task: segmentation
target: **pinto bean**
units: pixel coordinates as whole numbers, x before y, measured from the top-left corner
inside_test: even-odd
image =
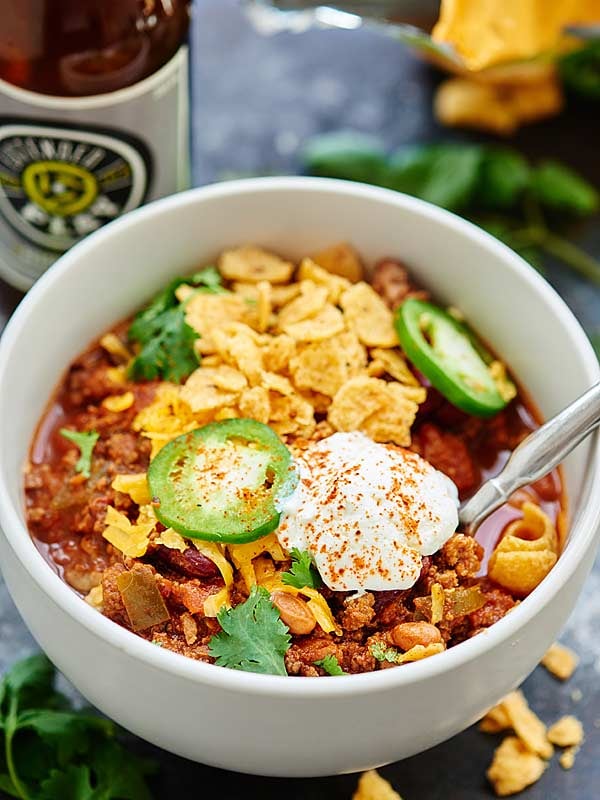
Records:
[[[425,646],[436,643],[440,643],[442,639],[441,633],[435,625],[422,621],[417,622],[411,622],[401,623],[395,626],[391,632],[391,639],[395,645],[406,651],[417,645]]]
[[[297,635],[305,635],[311,633],[314,629],[316,625],[316,620],[306,602],[300,598],[286,592],[276,591],[271,594],[271,600],[274,606],[278,609],[281,619],[287,626],[292,634]]]

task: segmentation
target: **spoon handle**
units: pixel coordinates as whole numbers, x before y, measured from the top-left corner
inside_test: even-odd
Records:
[[[600,382],[593,387],[523,440],[512,453],[504,468],[498,475],[484,483],[476,493],[459,510],[460,522],[469,533],[474,533],[479,524],[491,513],[506,501],[514,491],[541,478],[553,469],[586,437],[600,425]]]

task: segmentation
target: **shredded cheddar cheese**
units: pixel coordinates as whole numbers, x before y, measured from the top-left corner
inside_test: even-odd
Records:
[[[106,527],[103,533],[103,537],[126,556],[133,558],[138,558],[145,555],[149,542],[149,535],[154,530],[155,522],[138,520],[137,524],[132,524],[126,516],[112,507],[107,507],[105,521]]]
[[[129,495],[133,501],[139,505],[145,505],[151,503],[151,498],[149,494],[147,483],[146,473],[132,473],[130,474],[121,474],[116,476],[113,480],[111,485],[114,490]]]
[[[133,405],[135,398],[133,392],[129,391],[119,395],[113,395],[105,398],[102,403],[103,407],[112,412],[120,412],[128,409]]]

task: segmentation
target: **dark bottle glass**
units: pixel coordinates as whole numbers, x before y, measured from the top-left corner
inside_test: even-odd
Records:
[[[82,237],[135,206],[185,187],[189,175],[187,96],[187,35],[189,19],[189,0],[0,0],[0,275],[21,288],[27,288],[57,256]]]

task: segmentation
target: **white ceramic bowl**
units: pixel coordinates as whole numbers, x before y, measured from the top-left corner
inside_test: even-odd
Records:
[[[138,307],[171,278],[208,262],[224,247],[253,241],[294,258],[344,239],[352,242],[369,262],[388,255],[404,259],[419,282],[430,288],[439,300],[456,305],[508,363],[546,416],[554,413],[599,379],[598,362],[581,328],[563,302],[539,275],[502,244],[459,218],[410,197],[365,186],[316,179],[278,178],[233,182],[183,193],[135,211],[90,237],[66,254],[34,287],[15,314],[0,344],[0,554],[5,580],[26,623],[50,658],[91,702],[130,731],[170,751],[212,765],[245,772],[284,776],[313,776],[366,769],[420,752],[464,729],[528,675],[566,621],[593,560],[600,521],[600,475],[596,441],[588,441],[567,461],[566,474],[573,523],[567,545],[556,567],[530,597],[485,633],[428,660],[377,673],[335,678],[283,678],[239,672],[197,662],[156,647],[104,618],[72,593],[43,560],[30,539],[23,518],[22,470],[34,428],[63,369],[93,338]]]

